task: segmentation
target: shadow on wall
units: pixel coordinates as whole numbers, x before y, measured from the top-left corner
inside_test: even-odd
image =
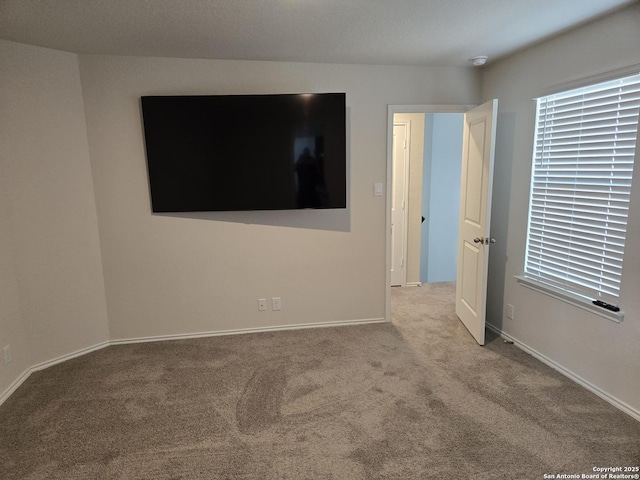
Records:
[[[487,301],[487,323],[502,331],[503,317],[504,291],[507,258],[508,228],[512,166],[514,154],[514,140],[516,117],[514,112],[498,113],[496,135],[496,147],[494,163],[494,177],[492,197],[491,230],[491,236],[497,239],[496,243],[491,246],[489,257]]]
[[[272,226],[344,232],[351,232],[350,211],[349,206],[345,209],[319,209],[285,210],[241,211],[217,212],[192,212],[170,213],[153,213],[154,216],[164,217],[185,218],[207,221],[214,221]]]

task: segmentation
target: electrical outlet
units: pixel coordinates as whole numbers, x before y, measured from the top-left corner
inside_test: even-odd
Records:
[[[281,310],[282,308],[281,298],[279,297],[273,297],[272,300],[272,310],[277,311],[277,310]]]
[[[514,319],[514,306],[511,304],[507,304],[507,310],[506,315],[508,319]]]
[[[266,311],[267,309],[267,300],[264,298],[260,298],[262,299],[258,299],[258,310],[261,311]]]
[[[5,365],[8,365],[12,360],[11,347],[10,345],[6,345],[3,349],[4,361]]]

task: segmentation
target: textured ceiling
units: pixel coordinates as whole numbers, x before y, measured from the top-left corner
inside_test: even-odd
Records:
[[[495,59],[636,1],[632,0],[0,0],[0,38],[79,53],[179,57],[370,64],[467,66],[469,57],[483,54]]]

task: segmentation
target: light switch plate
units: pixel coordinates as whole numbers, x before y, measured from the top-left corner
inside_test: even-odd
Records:
[[[280,297],[273,297],[272,300],[272,310],[277,311],[277,310],[281,310],[282,306],[281,299]]]

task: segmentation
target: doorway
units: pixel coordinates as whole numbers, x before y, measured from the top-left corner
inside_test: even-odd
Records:
[[[407,125],[411,148],[408,161],[405,189],[407,204],[404,213],[404,238],[391,240],[392,247],[387,252],[387,266],[392,265],[394,255],[403,249],[405,255],[404,282],[398,282],[396,273],[392,282],[391,268],[387,268],[387,285],[419,285],[423,283],[455,280],[457,251],[457,230],[460,190],[460,169],[462,149],[462,127],[464,120],[464,113],[474,107],[470,105],[419,105],[405,106],[388,106],[388,119],[387,185],[390,200],[387,215],[388,232],[392,232],[397,225],[392,207],[395,185],[394,179],[399,180],[393,159],[397,153],[393,139],[394,125],[403,124]],[[391,319],[391,290],[387,287],[387,318]]]
[[[395,113],[393,121],[393,140],[391,212],[391,286],[418,286],[424,283],[454,281],[456,277],[457,240],[464,113]]]

